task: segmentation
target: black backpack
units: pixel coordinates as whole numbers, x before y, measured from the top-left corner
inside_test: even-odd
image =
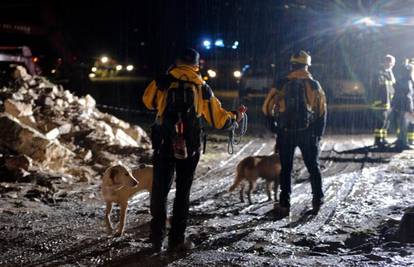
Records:
[[[277,118],[277,122],[279,127],[284,130],[291,131],[295,131],[304,130],[308,128],[311,123],[313,116],[313,112],[311,108],[308,104],[306,90],[306,80],[300,79],[295,79],[291,80],[286,80],[282,88],[284,89],[285,111],[278,114]]]
[[[200,119],[197,117],[194,104],[194,91],[198,85],[190,81],[180,80],[170,75],[166,75],[166,76],[157,81],[157,86],[162,90],[167,90],[166,105],[164,113],[162,125],[161,126],[162,137],[168,144],[177,134],[175,124],[181,119],[184,125],[184,135],[188,150],[195,150],[199,148],[201,144],[200,139],[201,132]]]

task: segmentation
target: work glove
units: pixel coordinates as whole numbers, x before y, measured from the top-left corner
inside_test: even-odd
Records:
[[[236,121],[239,122],[244,118],[244,114],[246,113],[247,109],[247,107],[243,105],[242,105],[237,109],[239,110],[233,111],[231,112],[236,115]]]

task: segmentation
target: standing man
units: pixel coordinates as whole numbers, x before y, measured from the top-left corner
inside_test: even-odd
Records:
[[[405,61],[405,66],[402,73],[401,78],[398,79],[395,90],[395,95],[392,101],[392,109],[396,116],[399,129],[399,131],[396,143],[396,148],[401,151],[407,149],[411,148],[409,145],[410,138],[409,126],[413,116],[414,106],[414,59],[409,59]]]
[[[166,210],[167,197],[173,180],[174,170],[176,174],[176,195],[174,200],[172,221],[168,239],[168,251],[174,251],[190,249],[195,245],[190,241],[185,239],[185,231],[188,219],[190,190],[200,155],[200,137],[201,131],[200,120],[202,116],[211,125],[218,129],[227,129],[242,118],[245,110],[241,108],[238,112],[229,112],[222,108],[220,103],[199,73],[199,54],[195,49],[186,48],[176,60],[176,64],[171,67],[166,74],[151,82],[144,92],[143,101],[146,107],[157,112],[155,123],[151,129],[152,144],[154,151],[153,160],[154,174],[150,208],[152,217],[151,224],[151,240],[154,252],[160,252],[165,234]]]
[[[382,148],[387,144],[388,144],[386,140],[388,134],[388,130],[390,122],[390,105],[392,98],[394,94],[394,90],[395,78],[392,70],[395,64],[395,58],[391,55],[386,55],[382,61],[381,67],[375,76],[372,82],[372,85],[374,97],[374,101],[372,105],[373,112],[375,116],[374,143],[375,146]]]
[[[324,132],[327,112],[325,94],[318,81],[314,80],[308,68],[311,64],[311,56],[303,50],[291,57],[290,62],[291,71],[286,78],[280,80],[276,83],[276,87],[271,89],[265,100],[262,110],[266,116],[274,118],[277,136],[277,144],[282,166],[281,170],[280,185],[281,189],[279,203],[276,203],[275,208],[276,215],[279,219],[288,216],[290,211],[291,175],[295,148],[299,147],[303,157],[305,165],[309,171],[313,198],[312,199],[313,212],[317,212],[323,203],[323,197],[321,173],[319,165],[319,143]]]

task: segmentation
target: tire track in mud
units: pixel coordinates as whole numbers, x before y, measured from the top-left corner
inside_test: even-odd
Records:
[[[201,245],[202,248],[219,247],[225,244],[229,246],[240,241],[248,236],[251,228],[260,229],[272,228],[273,229],[281,229],[286,228],[305,233],[314,233],[319,230],[331,220],[335,213],[338,206],[346,200],[367,164],[374,165],[378,163],[368,160],[373,155],[368,149],[363,153],[350,159],[343,161],[339,161],[333,156],[339,154],[334,143],[327,145],[323,156],[330,160],[328,167],[324,169],[324,174],[336,173],[325,178],[326,203],[316,216],[311,216],[306,212],[307,208],[303,203],[311,201],[304,201],[304,197],[311,196],[309,183],[300,184],[296,184],[293,189],[294,193],[292,200],[292,213],[300,215],[291,217],[287,220],[283,220],[269,223],[269,219],[263,216],[272,209],[272,204],[261,204],[257,207],[255,204],[242,210],[239,214],[255,214],[257,218],[249,218],[246,222],[236,223],[220,230],[224,234],[219,233],[217,237],[210,241]],[[228,233],[234,231],[238,231],[236,235],[230,238]],[[361,145],[356,143],[347,148],[352,149]],[[236,216],[231,219],[237,222],[240,216]],[[367,143],[363,140],[363,147]],[[385,159],[390,155],[385,155]],[[216,215],[213,219],[217,219]]]
[[[220,191],[222,193],[227,191],[227,184],[229,184],[233,181],[234,175],[235,167],[239,159],[251,154],[255,152],[258,153],[266,147],[267,143],[265,142],[257,142],[249,141],[240,148],[236,153],[220,163],[217,167],[210,170],[200,177],[195,178],[191,193],[191,208],[196,203],[202,203],[204,199],[211,199],[211,194],[215,194]],[[159,258],[154,259],[152,258],[147,258],[142,262],[143,266],[159,266],[167,264],[177,259],[176,257],[162,257],[161,262]],[[134,227],[133,226],[134,237],[140,239],[143,235],[148,237],[148,222]],[[103,240],[94,245],[104,245],[100,251],[102,253],[108,253],[108,248],[105,244],[105,240]],[[175,189],[171,189],[169,196],[169,210],[171,210],[173,204],[171,200],[174,198],[174,193]],[[133,200],[132,205],[136,202],[148,201],[148,196],[143,195]],[[90,253],[84,253],[76,256],[78,259],[90,256]],[[123,243],[122,241],[116,241],[111,244],[115,247]],[[126,256],[132,260],[139,258],[140,252],[136,256]],[[229,175],[223,177],[222,173],[232,173]],[[119,262],[125,262],[121,257]],[[149,255],[141,255],[142,258]],[[131,226],[127,228],[131,231]],[[100,253],[93,253],[96,255]],[[133,220],[130,217],[129,220]]]
[[[210,203],[215,203],[218,196],[227,195],[227,190],[231,183],[233,182],[237,163],[243,158],[250,155],[269,154],[273,151],[273,146],[270,147],[268,142],[257,142],[249,141],[240,148],[234,155],[223,161],[215,168],[210,170],[202,176],[195,179],[191,190],[190,217],[190,221],[196,221],[199,223],[189,223],[188,231],[191,232],[191,227],[204,228],[199,220],[203,221],[208,217],[217,216],[210,213],[216,209],[215,208],[209,212],[203,208],[207,206],[211,207]],[[146,258],[142,266],[164,266],[178,259],[176,256],[163,256],[160,258]],[[126,262],[130,262],[138,256],[132,256],[128,259],[120,259],[114,266],[125,266]],[[169,201],[169,210],[172,206],[172,199],[174,194],[170,194]],[[197,236],[200,236],[201,231],[197,228]],[[137,230],[140,231],[142,227],[138,227]],[[222,175],[226,173],[229,175]],[[196,243],[202,243],[200,241]]]
[[[342,151],[338,151],[335,140],[329,139],[323,144],[321,157],[324,165],[323,172],[326,196],[326,202],[318,215],[309,217],[305,214],[311,202],[310,186],[308,180],[305,184],[299,179],[293,186],[291,217],[278,221],[274,221],[266,215],[273,209],[273,202],[262,202],[249,205],[240,203],[237,195],[227,193],[227,189],[233,180],[236,163],[244,156],[258,154],[270,146],[262,145],[251,145],[244,151],[225,164],[209,172],[199,180],[195,181],[191,202],[189,231],[197,245],[195,251],[207,251],[215,248],[224,254],[238,251],[237,244],[254,240],[261,242],[269,243],[265,240],[260,241],[262,237],[255,236],[255,231],[262,231],[272,233],[279,242],[278,235],[284,235],[286,245],[290,244],[290,233],[314,233],[319,230],[330,221],[335,214],[338,205],[344,202],[352,191],[359,175],[366,166],[379,164],[374,160],[369,159],[376,155],[366,150],[351,157]],[[301,157],[295,156],[296,174],[303,176],[306,171]],[[351,142],[343,150],[351,150],[362,145],[361,143]],[[176,258],[172,258],[165,260],[164,264],[181,262]],[[253,255],[248,249],[245,254]],[[186,258],[182,257],[184,263]],[[362,142],[364,146],[367,142]]]
[[[265,194],[262,187],[259,195],[253,192],[254,203],[251,205],[240,203],[238,194],[229,194],[227,189],[233,181],[236,167],[239,160],[248,155],[268,154],[272,151],[274,142],[272,138],[266,142],[247,142],[233,155],[218,164],[203,175],[195,178],[191,194],[191,198],[189,231],[197,245],[195,251],[205,251],[209,249],[227,247],[229,252],[237,250],[237,243],[246,241],[257,240],[267,243],[255,234],[255,230],[277,235],[285,235],[289,244],[289,236],[296,232],[307,233],[313,233],[319,231],[330,222],[336,211],[338,206],[345,202],[358,180],[358,173],[368,166],[379,164],[373,159],[388,156],[372,153],[368,150],[352,157],[337,148],[335,140],[329,139],[324,141],[322,155],[323,173],[325,186],[326,202],[318,215],[311,217],[305,215],[311,202],[310,186],[308,179],[296,180],[293,186],[291,218],[275,221],[267,215],[273,208],[273,202],[262,202]],[[141,208],[131,208],[126,231],[130,232],[129,237],[114,239],[107,237],[94,237],[87,225],[72,229],[87,235],[76,242],[64,245],[62,249],[51,255],[46,250],[41,257],[24,266],[49,266],[67,263],[74,264],[105,264],[109,258],[116,259],[130,258],[130,263],[141,258],[143,266],[158,266],[173,263],[186,255],[162,258],[162,260],[150,257],[137,249],[138,253],[132,255],[125,251],[119,255],[111,255],[111,248],[121,248],[128,246],[128,242],[140,243],[141,248],[149,245],[143,245],[142,238],[148,236],[148,225],[149,215],[132,214]],[[304,176],[307,172],[301,157],[295,157],[296,175]],[[148,195],[142,195],[132,201],[131,206],[148,200]],[[345,147],[345,151],[353,149],[359,144],[355,143]],[[142,223],[132,222],[140,219],[145,219]],[[246,251],[248,255],[253,255],[251,251]],[[170,201],[175,195],[170,194]]]

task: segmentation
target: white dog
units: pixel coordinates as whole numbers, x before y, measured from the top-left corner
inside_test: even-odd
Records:
[[[151,193],[152,187],[153,168],[141,164],[140,169],[136,169],[131,172],[125,166],[117,165],[108,168],[102,176],[102,186],[101,191],[103,199],[106,203],[105,222],[108,232],[112,234],[113,229],[110,217],[113,203],[117,203],[120,207],[120,221],[115,233],[115,236],[121,236],[123,233],[127,214],[128,200],[139,191],[145,190]]]

